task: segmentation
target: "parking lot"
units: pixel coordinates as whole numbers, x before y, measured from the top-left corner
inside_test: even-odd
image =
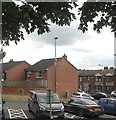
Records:
[[[35,117],[32,113],[28,111],[27,102],[21,102],[17,101],[19,102],[15,101],[6,101],[6,103],[4,107],[5,109],[5,118],[8,119],[19,119],[17,118],[22,119],[35,119]],[[116,119],[116,116],[104,114],[105,115],[102,115],[96,119],[104,119],[102,118],[107,119]],[[65,118],[72,119],[80,119],[80,117],[72,114],[70,113],[65,113]],[[90,118],[86,118],[84,119],[89,119]],[[85,118],[81,118],[83,119]]]

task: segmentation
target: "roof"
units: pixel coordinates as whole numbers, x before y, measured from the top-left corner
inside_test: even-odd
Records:
[[[48,68],[49,67],[53,65],[55,65],[55,58],[50,58],[52,59],[43,59],[31,66],[26,69],[26,71],[36,71],[47,70]],[[75,67],[66,59],[62,57],[61,58],[57,58],[57,62],[58,61],[62,59],[64,59],[68,62],[76,69],[76,67]]]
[[[100,100],[112,100],[116,102],[116,99],[114,98],[100,98]]]
[[[114,69],[105,69],[103,70],[80,70],[79,72],[79,76],[81,77],[83,77],[86,76],[84,77],[89,76],[103,76],[101,75],[109,76],[113,76],[114,74]]]
[[[55,59],[45,59],[41,60],[33,65],[27,68],[26,71],[37,71],[46,70],[47,68],[55,63]]]
[[[22,62],[26,62],[28,64],[26,61],[12,61],[14,60],[7,62],[2,64],[2,67],[3,71],[6,71],[22,63]]]

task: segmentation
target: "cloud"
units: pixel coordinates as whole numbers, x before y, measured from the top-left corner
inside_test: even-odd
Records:
[[[52,25],[50,29],[51,29],[51,32],[47,33],[45,33],[42,35],[37,35],[37,32],[35,32],[30,35],[29,36],[30,40],[31,40],[36,43],[36,45],[42,44],[47,45],[45,44],[50,45],[54,45],[54,37],[58,37],[57,44],[57,46],[64,46],[73,45],[76,43],[74,42],[81,41],[91,38],[90,37],[87,33],[84,34],[78,30],[78,26],[77,28],[78,24],[77,26],[67,26],[61,27],[56,25]]]

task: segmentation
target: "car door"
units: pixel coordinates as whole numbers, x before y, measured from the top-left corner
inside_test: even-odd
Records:
[[[79,99],[74,100],[71,104],[72,106],[72,107],[71,111],[72,109],[72,113],[77,114],[78,114],[79,110],[82,108],[83,104],[81,100]]]
[[[39,104],[37,99],[37,95],[35,94],[32,105],[33,105],[33,111],[35,115],[36,113],[39,109],[38,107],[39,107],[38,103]]]
[[[107,112],[111,114],[116,114],[115,111],[115,104],[116,104],[114,100],[110,100],[109,98],[107,106]]]
[[[68,103],[64,103],[65,111],[70,112],[72,112],[73,104],[72,106],[73,100],[69,101]]]
[[[100,99],[98,103],[100,105],[104,108],[104,112],[107,113],[108,111],[108,100],[106,99]]]

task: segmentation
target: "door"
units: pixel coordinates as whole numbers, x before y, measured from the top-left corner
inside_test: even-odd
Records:
[[[111,114],[116,114],[115,111],[115,104],[116,104],[114,100],[108,100],[107,108],[107,112]]]

